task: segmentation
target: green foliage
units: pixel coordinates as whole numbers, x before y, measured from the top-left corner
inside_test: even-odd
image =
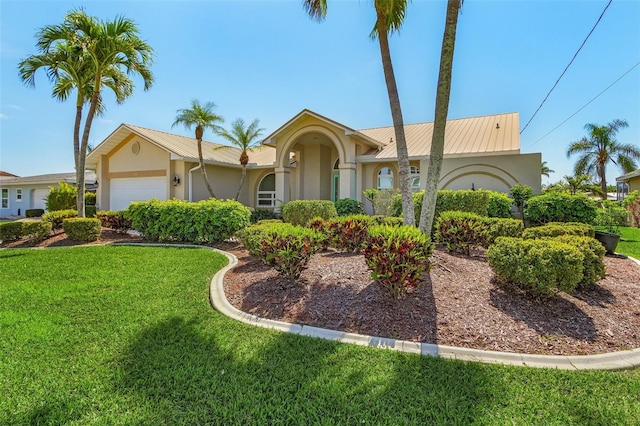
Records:
[[[294,225],[306,225],[311,218],[320,217],[324,219],[329,219],[338,215],[334,203],[328,200],[294,200],[282,205],[282,209],[281,212],[284,222],[290,223]]]
[[[444,244],[449,251],[462,253],[469,256],[471,247],[476,246],[486,246],[488,239],[488,228],[482,220],[482,216],[472,213],[456,211],[445,211],[440,214],[436,221],[436,230],[435,237],[437,241]]]
[[[623,201],[623,205],[631,215],[633,217],[633,221],[636,227],[640,228],[640,195],[637,189],[629,193]]]
[[[375,224],[383,225],[398,226],[402,226],[404,225],[404,221],[402,217],[393,216],[375,215],[370,217]]]
[[[64,210],[74,209],[76,206],[76,187],[65,182],[59,182],[59,187],[51,187],[49,192],[45,199],[45,204],[46,210],[50,212]]]
[[[320,249],[323,236],[310,229],[289,224],[285,224],[273,228],[269,231],[261,242],[261,251],[259,255],[265,264],[272,266],[283,276],[292,281],[298,279],[309,260],[312,255]]]
[[[27,237],[29,241],[36,243],[43,241],[49,236],[52,229],[52,223],[44,221],[31,221],[29,222],[22,222],[22,234]]]
[[[583,264],[583,276],[580,285],[591,285],[604,278],[606,274],[604,262],[605,248],[599,241],[591,237],[571,235],[563,235],[553,238],[557,241],[569,244],[579,249],[583,255],[584,259]]]
[[[42,209],[26,209],[25,212],[25,217],[27,218],[40,217],[44,214],[44,210]]]
[[[522,209],[525,204],[533,195],[533,188],[526,185],[521,185],[519,183],[511,187],[511,196],[513,199],[513,203],[521,209]]]
[[[551,222],[545,225],[533,227],[525,229],[521,238],[528,239],[550,238],[562,235],[566,235],[585,236],[593,238],[595,232],[593,227],[587,224],[574,222],[566,223]]]
[[[262,250],[262,242],[268,234],[275,231],[280,227],[286,227],[291,225],[286,224],[281,221],[261,221],[238,231],[236,234],[249,254],[255,257],[260,257]]]
[[[75,218],[70,218],[64,219],[62,226],[64,231],[71,240],[85,242],[89,242],[96,241],[100,235],[101,229],[101,225],[100,220],[93,218],[81,218],[77,217]]]
[[[368,189],[363,191],[364,196],[371,201],[373,209],[374,215],[393,216],[402,216],[401,203],[401,197],[400,200],[400,206],[399,211],[396,206],[397,202],[396,198],[401,196],[399,190],[391,188],[389,189],[384,189],[380,190],[374,189]],[[415,195],[414,197],[414,204],[415,202]]]
[[[353,215],[351,216],[341,216],[328,220],[323,223],[322,229],[329,239],[329,244],[337,249],[357,253],[359,253],[368,238],[368,229],[373,222],[370,216],[364,215]],[[313,229],[316,223],[310,223],[310,227]]]
[[[428,236],[422,233],[418,228],[407,226],[376,225],[369,228],[369,236],[363,251],[366,263],[371,271],[371,276],[387,289],[392,297],[397,298],[403,297],[409,288],[414,288],[422,284],[422,277],[430,268],[429,259],[433,250],[433,246]]]
[[[490,246],[497,238],[502,236],[518,238],[522,236],[524,228],[522,221],[518,219],[501,218],[494,217],[482,218],[482,219],[486,226],[488,226],[487,242]]]
[[[96,218],[100,221],[102,226],[113,230],[119,233],[125,233],[131,229],[132,229],[132,222],[128,215],[128,211],[124,210],[125,211],[101,211],[96,214]]]
[[[597,209],[597,213],[594,222],[595,225],[604,228],[606,232],[619,234],[618,229],[619,227],[627,225],[627,220],[628,214],[627,210],[618,203],[617,201],[605,200],[601,202],[601,207]]]
[[[490,196],[489,191],[457,190],[439,190],[436,203],[435,218],[436,220],[442,211],[460,211],[474,213],[483,216],[487,216],[489,207]],[[416,217],[416,223],[418,223],[420,217],[424,195],[424,191],[413,193],[413,200]],[[393,216],[402,216],[402,209],[401,196],[399,194],[394,198],[391,210]]]
[[[85,206],[85,217],[92,218],[93,218],[96,216],[97,212],[96,206]]]
[[[219,242],[231,237],[239,230],[249,225],[251,213],[249,209],[237,201],[212,199],[195,202],[191,202],[173,199],[165,201],[154,200],[131,203],[128,209],[128,215],[131,219],[133,228],[149,239],[155,241],[170,241],[196,243],[210,243]]]
[[[71,209],[66,210],[50,211],[42,216],[43,221],[46,221],[52,223],[52,229],[56,230],[62,228],[62,224],[64,219],[78,217],[77,210]]]
[[[88,192],[87,190],[84,195],[84,199],[85,207],[91,206],[95,206],[96,204],[96,194],[92,192]]]
[[[258,208],[251,211],[251,215],[250,220],[251,223],[256,223],[263,220],[268,220],[277,219],[277,214],[273,210],[269,209],[262,209]]]
[[[487,216],[491,217],[502,218],[512,218],[511,208],[513,201],[507,194],[495,191],[486,191],[489,195],[489,203],[487,211]]]
[[[570,244],[548,239],[540,240],[528,240],[506,237],[500,237],[487,249],[487,258],[499,281],[506,283],[513,283],[534,294],[553,295],[557,290],[569,292],[573,291],[583,279],[583,270],[584,256],[580,249]]]
[[[365,213],[363,204],[356,200],[346,198],[335,201],[335,206],[338,216],[344,216],[361,214]]]
[[[0,241],[5,242],[15,241],[19,239],[23,236],[23,227],[22,222],[17,221],[15,222],[6,222],[0,223]]]
[[[527,202],[524,212],[525,218],[533,225],[539,225],[551,222],[576,222],[592,224],[596,216],[597,208],[596,202],[583,194],[573,195],[558,193],[547,193],[547,194],[531,197]]]

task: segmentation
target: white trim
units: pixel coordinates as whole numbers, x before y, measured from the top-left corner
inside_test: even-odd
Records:
[[[5,209],[9,209],[10,207],[10,193],[9,188],[0,188],[0,208]],[[6,196],[5,194],[6,191]],[[6,201],[6,206],[5,204]]]
[[[23,192],[22,188],[17,188],[16,191],[16,197],[15,201],[19,203],[22,202],[23,196]]]

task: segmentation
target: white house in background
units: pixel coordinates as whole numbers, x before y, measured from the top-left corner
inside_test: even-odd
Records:
[[[45,210],[45,199],[49,192],[51,187],[58,187],[60,182],[65,182],[71,184],[75,184],[75,172],[69,173],[47,174],[32,176],[21,177],[15,176],[0,176],[0,217],[19,216],[24,216],[27,209],[41,209]],[[85,173],[85,179],[87,190],[95,189],[96,185],[96,174],[90,170]]]
[[[306,109],[293,117],[265,138],[258,149],[249,153],[250,160],[245,184],[238,201],[253,208],[276,208],[282,203],[297,199],[317,199],[336,200],[344,197],[363,201],[363,190],[371,188],[390,188],[398,186],[398,170],[393,126],[358,130]],[[97,190],[97,208],[117,210],[126,208],[130,202],[155,198],[163,200],[173,198],[196,201],[210,197],[199,172],[196,139],[123,123],[87,156],[87,169],[95,170],[100,185]],[[506,192],[517,183],[530,186],[539,193],[541,185],[541,153],[520,154],[519,123],[518,112],[450,120],[447,124],[444,158],[439,187],[443,189],[487,189]],[[203,154],[208,175],[217,199],[234,198],[242,173],[239,161],[240,152],[237,148],[203,141]],[[414,190],[424,188],[429,159],[433,123],[418,123],[405,126]]]

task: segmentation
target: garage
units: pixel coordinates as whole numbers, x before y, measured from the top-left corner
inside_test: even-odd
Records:
[[[167,200],[167,181],[166,177],[143,177],[141,178],[115,178],[110,180],[110,209],[115,211],[119,210],[123,210],[127,208],[131,202],[148,200],[154,198],[161,200]]]
[[[40,209],[45,210],[45,204],[46,198],[50,191],[48,188],[42,188],[40,189],[35,189],[32,191],[31,208],[34,209]]]

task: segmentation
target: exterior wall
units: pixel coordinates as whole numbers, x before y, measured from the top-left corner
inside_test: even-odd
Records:
[[[241,172],[241,168],[230,168],[218,166],[207,165],[206,170],[208,178],[216,198],[221,199],[234,199],[240,182]],[[193,186],[192,195],[192,201],[196,201],[209,199],[210,195],[203,180],[201,171],[199,169],[192,172],[192,182]]]
[[[21,216],[25,216],[25,210],[36,208],[44,208],[44,201],[40,200],[34,199],[34,192],[39,189],[38,193],[44,192],[46,190],[48,192],[50,186],[58,186],[55,184],[35,184],[13,185],[2,185],[0,182],[0,195],[2,192],[2,188],[8,190],[8,208],[2,208],[2,204],[0,204],[0,217]],[[19,202],[17,199],[18,190],[21,190],[21,199]]]
[[[633,192],[634,190],[638,190],[640,193],[640,176],[635,177],[631,178],[626,182],[629,184],[629,192]]]

